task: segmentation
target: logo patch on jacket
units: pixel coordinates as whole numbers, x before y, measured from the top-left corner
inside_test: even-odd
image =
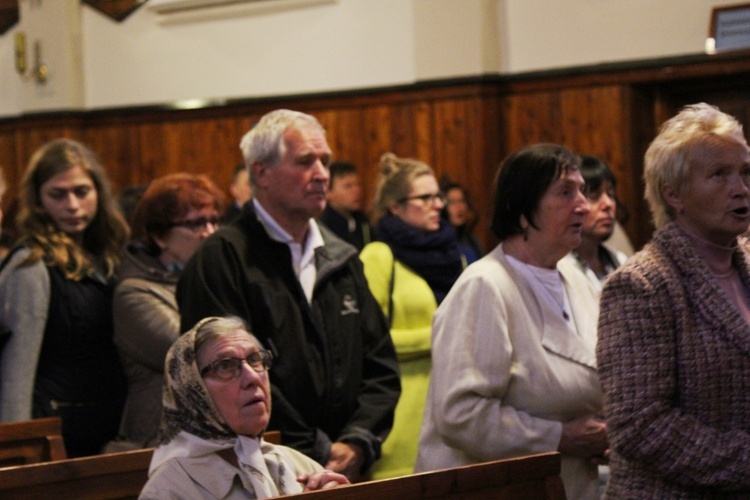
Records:
[[[345,316],[351,314],[359,314],[360,312],[357,306],[357,302],[355,298],[348,294],[345,294],[343,298],[342,305],[342,309],[340,313],[341,316]]]

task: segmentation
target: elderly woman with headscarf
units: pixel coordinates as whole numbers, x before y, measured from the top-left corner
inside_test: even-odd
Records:
[[[605,426],[601,420],[602,396],[597,376],[595,360],[597,302],[583,274],[559,261],[581,242],[581,229],[588,210],[577,156],[561,146],[540,143],[517,151],[503,161],[496,182],[492,230],[501,242],[492,252],[465,269],[434,315],[432,339],[432,370],[415,471],[425,471],[558,450],[562,455],[561,475],[569,498],[578,500],[599,498],[596,466],[608,447]]]
[[[168,353],[165,365],[166,381],[163,394],[163,410],[159,445],[152,458],[148,481],[141,493],[141,499],[180,498],[265,498],[346,484],[348,480],[340,474],[325,470],[316,462],[293,449],[268,443],[262,437],[270,419],[271,395],[268,371],[271,365],[271,356],[247,330],[240,318],[211,317],[203,320],[176,341]]]
[[[611,444],[611,473],[606,493],[609,498],[750,498],[750,252],[740,237],[750,225],[750,153],[740,124],[732,117],[705,103],[689,106],[665,123],[645,154],[644,171],[646,194],[657,230],[649,244],[611,276],[602,293],[597,352],[601,382],[605,393],[605,410]]]

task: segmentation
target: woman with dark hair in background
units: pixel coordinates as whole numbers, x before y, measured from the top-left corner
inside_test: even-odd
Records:
[[[154,445],[160,419],[164,361],[167,352],[180,333],[180,319],[174,291],[183,266],[201,242],[218,228],[220,217],[224,210],[224,196],[216,185],[206,176],[186,173],[176,173],[156,179],[150,184],[133,211],[133,240],[128,244],[121,267],[118,272],[114,298],[114,339],[120,353],[128,378],[128,396],[120,430],[120,437],[125,447],[147,447]]]
[[[617,219],[617,203],[615,194],[616,182],[614,174],[607,164],[599,158],[593,156],[581,155],[581,173],[585,183],[584,189],[589,209],[583,224],[581,244],[564,258],[568,260],[586,276],[597,296],[601,293],[602,286],[608,275],[624,263],[627,259],[624,253],[611,247],[605,243],[614,233]]]
[[[477,223],[478,217],[465,188],[459,184],[450,181],[442,184],[442,188],[445,198],[445,204],[441,214],[455,229],[461,251],[466,261],[467,265],[473,263],[484,255],[484,251],[481,245],[473,233]]]
[[[562,455],[561,475],[569,499],[599,499],[597,468],[608,447],[605,424],[600,420],[603,402],[595,362],[597,303],[584,276],[560,260],[581,242],[581,227],[588,211],[577,157],[562,146],[545,144],[530,146],[511,154],[501,165],[496,181],[492,230],[501,242],[495,249],[463,272],[433,317],[432,370],[415,471],[419,472],[558,450]]]
[[[0,322],[12,332],[0,361],[0,421],[14,421],[53,416],[62,417],[62,431],[68,457],[96,454],[117,432],[126,392],[125,378],[112,337],[112,279],[128,235],[128,229],[112,195],[103,169],[90,150],[79,142],[58,138],[34,152],[22,181],[19,223],[22,247],[11,255],[0,277]]]

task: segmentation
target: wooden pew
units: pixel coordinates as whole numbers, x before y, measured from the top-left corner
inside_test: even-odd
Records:
[[[61,431],[61,421],[59,416],[28,421],[4,423],[0,424],[0,467],[4,467],[31,464],[66,459],[67,457]]]
[[[106,500],[112,499],[136,498],[148,479],[148,470],[153,452],[153,448],[79,458],[0,469],[0,499],[55,498],[96,499]]]
[[[485,500],[489,499],[506,500],[516,499],[533,500],[540,499],[565,500],[566,496],[560,474],[560,453],[547,453],[514,459],[503,460],[410,475],[396,478],[360,483],[352,485],[289,496],[284,498],[297,498],[301,500],[329,500],[350,498],[380,500],[455,499],[470,500]]]
[[[283,444],[281,442],[281,431],[266,431],[263,435],[263,439],[269,443],[277,445]]]
[[[56,498],[96,499],[98,500],[136,498],[148,479],[148,470],[153,452],[153,448],[102,455],[0,469],[0,496],[3,500],[35,498]],[[280,431],[269,431],[263,436],[267,441],[276,444],[280,443]]]

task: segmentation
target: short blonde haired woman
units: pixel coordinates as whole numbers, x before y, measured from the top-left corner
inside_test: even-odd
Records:
[[[706,103],[688,106],[664,124],[646,152],[644,167],[646,194],[657,229],[650,243],[610,277],[602,292],[597,353],[601,383],[605,392],[607,422],[612,448],[609,479],[606,494],[610,498],[750,498],[750,398],[750,251],[742,236],[750,223],[750,152],[739,121]]]

